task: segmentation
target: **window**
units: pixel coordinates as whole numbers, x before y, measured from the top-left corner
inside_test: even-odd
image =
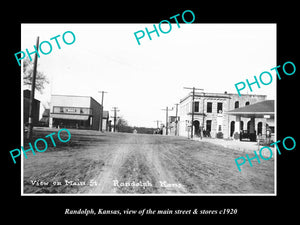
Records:
[[[194,102],[194,112],[199,112],[199,102]]]
[[[212,113],[212,102],[207,102],[207,113]]]
[[[245,104],[245,106],[250,105],[250,102],[248,100]]]
[[[223,103],[218,102],[217,105],[217,113],[222,113],[223,112],[222,105],[223,107]]]
[[[235,108],[239,108],[239,101],[236,101],[235,104]]]

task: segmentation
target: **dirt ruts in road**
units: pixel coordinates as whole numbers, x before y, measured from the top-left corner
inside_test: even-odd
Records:
[[[161,145],[165,144],[158,138],[152,138],[152,136],[146,135],[138,135],[128,135],[118,143],[115,144],[115,148],[105,157],[105,164],[98,176],[94,179],[97,183],[96,187],[90,190],[90,193],[102,193],[106,194],[111,193],[143,194],[176,193],[187,193],[185,188],[174,175],[172,171],[168,171],[163,165],[160,151],[162,150]]]
[[[109,145],[109,149],[101,151],[101,154],[105,154],[100,158],[104,161],[104,165],[95,178],[99,185],[89,190],[89,193],[102,194],[189,194],[216,193],[261,193],[273,191],[272,166],[264,164],[259,168],[264,173],[258,173],[259,169],[255,168],[248,170],[247,173],[237,173],[234,163],[233,163],[237,153],[232,150],[224,150],[222,147],[203,142],[190,141],[183,138],[155,135],[129,134],[117,134],[116,141]]]
[[[110,145],[108,150],[106,151],[101,151],[105,154],[103,157],[104,163],[105,161],[104,165],[99,173],[93,180],[96,181],[97,185],[89,190],[89,193],[98,193],[106,194],[113,193],[117,192],[113,185],[113,181],[118,175],[119,169],[126,159],[129,151],[130,151],[130,146],[128,142],[128,139],[124,138],[124,143],[122,142],[118,143],[118,142]]]
[[[72,138],[69,145],[57,147],[46,152],[32,156],[25,160],[23,175],[24,193],[52,193],[107,194],[210,194],[218,193],[225,194],[235,193],[239,194],[274,193],[275,174],[274,159],[258,163],[254,159],[252,168],[249,164],[243,165],[243,169],[240,173],[236,167],[234,159],[241,156],[241,152],[203,141],[194,141],[181,137],[155,135],[120,133],[100,133],[96,131],[72,130]],[[56,129],[43,129],[35,130],[36,134],[43,137]],[[255,155],[249,153],[249,158]]]
[[[144,183],[148,186],[133,186],[117,187],[118,193],[141,193],[145,194],[150,193],[167,193],[165,194],[174,193],[186,193],[184,186],[174,177],[172,171],[169,171],[165,168],[162,165],[161,159],[159,155],[160,147],[163,143],[156,138],[152,138],[151,136],[147,135],[136,135],[132,140],[131,148],[127,156],[126,160],[119,170],[119,176],[116,178],[121,182],[119,183],[131,182],[131,181]]]

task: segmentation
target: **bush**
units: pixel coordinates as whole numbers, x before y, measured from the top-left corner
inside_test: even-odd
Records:
[[[222,132],[218,132],[216,136],[217,138],[222,139],[223,139],[223,133]]]

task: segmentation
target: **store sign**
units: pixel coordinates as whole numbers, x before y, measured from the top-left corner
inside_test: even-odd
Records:
[[[77,111],[76,110],[75,108],[65,108],[65,112],[69,113],[73,113]]]

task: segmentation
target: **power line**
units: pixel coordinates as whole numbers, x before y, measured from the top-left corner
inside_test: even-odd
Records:
[[[157,126],[158,129],[159,127],[159,122],[162,122],[160,120],[156,120],[153,122],[156,122]]]
[[[102,107],[100,114],[99,129],[100,132],[102,132],[103,118],[103,112],[104,108],[103,104],[104,100],[104,93],[108,93],[104,91],[98,91],[98,93],[102,93],[101,105]]]
[[[176,104],[176,108],[175,123],[175,136],[179,135],[178,134],[178,105],[180,104],[176,103],[175,106]]]
[[[166,135],[168,135],[168,112],[173,110],[173,106],[170,110],[167,106],[166,109],[161,109],[165,111],[166,111]]]
[[[36,46],[37,48],[34,60],[33,73],[31,88],[30,99],[29,111],[28,128],[28,132],[27,137],[30,141],[31,140],[33,131],[33,113],[34,103],[35,87],[36,79],[37,61],[37,55],[39,43],[39,35],[37,38]]]
[[[118,107],[113,107],[114,114],[113,119],[114,117],[114,132],[116,132],[116,123],[117,115],[117,111],[121,111],[116,108]]]
[[[194,114],[194,107],[195,109],[194,102],[195,90],[201,90],[203,91],[204,89],[197,88],[193,87],[192,88],[190,87],[184,87],[184,89],[188,89],[192,90],[192,112],[191,127],[191,140],[193,137],[193,130]]]

